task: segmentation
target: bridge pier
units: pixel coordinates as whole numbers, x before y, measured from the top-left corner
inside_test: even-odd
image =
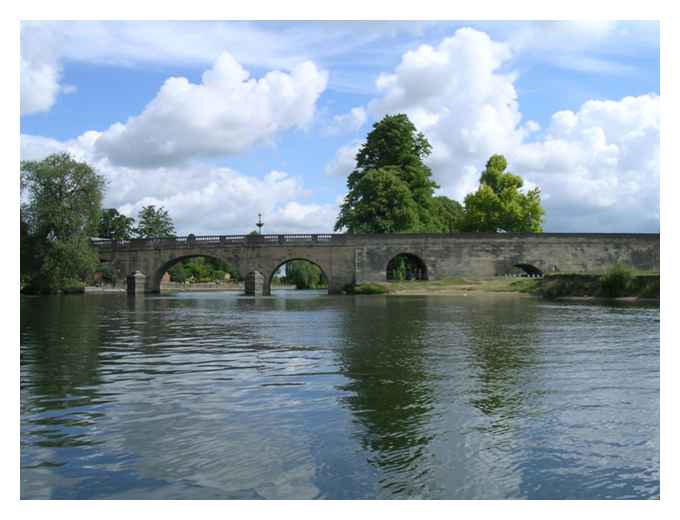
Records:
[[[136,271],[131,273],[127,276],[127,295],[139,295],[145,293],[145,282],[146,276],[140,271]]]
[[[251,271],[246,275],[245,282],[245,295],[250,296],[256,296],[269,295],[269,290],[265,295],[265,281],[264,277],[260,272],[256,271]]]

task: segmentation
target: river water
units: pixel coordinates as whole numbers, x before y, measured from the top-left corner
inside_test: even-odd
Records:
[[[659,306],[552,303],[512,295],[452,296],[329,296],[317,291],[278,291],[270,298],[253,299],[233,293],[188,293],[129,298],[123,294],[21,298],[21,498],[279,499],[290,498],[582,499],[651,498],[659,495]]]

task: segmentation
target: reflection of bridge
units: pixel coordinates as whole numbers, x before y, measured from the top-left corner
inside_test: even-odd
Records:
[[[457,233],[453,234],[388,234],[384,235],[318,234],[194,236],[160,239],[125,240],[121,241],[94,240],[101,261],[110,264],[117,277],[123,277],[137,270],[146,275],[144,292],[159,292],[161,276],[178,262],[191,257],[212,257],[226,262],[238,270],[244,278],[250,273],[259,272],[264,278],[261,294],[270,294],[271,278],[281,265],[293,259],[306,259],[318,265],[328,277],[330,293],[339,293],[346,284],[382,281],[386,280],[386,268],[391,259],[400,254],[413,255],[421,260],[427,279],[439,279],[450,276],[488,276],[503,275],[521,265],[526,271],[526,266],[539,272],[599,272],[618,262],[642,269],[659,270],[660,234],[582,234],[564,233],[518,234]]]

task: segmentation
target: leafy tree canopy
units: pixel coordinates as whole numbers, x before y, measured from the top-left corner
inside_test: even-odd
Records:
[[[175,231],[174,224],[167,211],[162,207],[157,209],[153,204],[142,208],[139,213],[138,218],[138,225],[135,229],[135,234],[136,238],[171,238],[175,237]]]
[[[443,224],[436,212],[436,205],[433,201],[433,192],[438,186],[432,179],[431,169],[422,162],[431,153],[431,146],[423,134],[419,132],[405,114],[387,115],[374,125],[356,156],[356,167],[347,180],[348,192],[335,225],[335,231],[345,228],[351,233],[383,233],[427,231],[444,231]]]
[[[67,154],[54,154],[41,161],[24,161],[20,163],[22,191],[25,195],[25,201],[21,206],[20,216],[21,226],[21,261],[22,278],[31,290],[42,292],[54,292],[81,285],[84,279],[92,273],[97,265],[97,257],[88,239],[96,234],[100,214],[104,179],[85,163],[75,161]]]
[[[116,240],[130,239],[134,233],[134,218],[121,214],[115,209],[103,209],[98,228],[98,237]]]
[[[31,234],[43,238],[53,240],[63,239],[76,235],[95,236],[100,214],[104,179],[85,163],[75,161],[67,154],[54,154],[41,161],[25,161],[21,163],[22,185],[27,194],[28,201],[24,207],[24,215]]]
[[[311,262],[304,260],[295,260],[286,264],[286,276],[282,279],[286,283],[294,284],[297,289],[313,289],[327,286],[327,280],[324,274],[319,267]]]
[[[347,201],[343,206],[343,210],[336,224],[336,230],[345,227],[352,233],[393,233],[418,229],[420,225],[418,207],[407,184],[399,176],[399,169],[395,167],[385,167],[367,171],[357,182],[354,190],[357,195],[350,206]]]
[[[480,185],[477,191],[467,195],[464,201],[464,212],[460,224],[460,230],[478,232],[543,232],[543,226],[544,210],[541,205],[539,188],[531,189],[526,194],[519,191],[523,186],[522,178],[505,171],[507,167],[507,160],[501,155],[494,155],[488,161],[480,179]]]

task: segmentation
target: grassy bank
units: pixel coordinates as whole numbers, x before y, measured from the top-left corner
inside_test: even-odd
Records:
[[[396,281],[362,284],[347,290],[351,294],[381,294],[404,295],[461,295],[473,293],[509,293],[528,294],[535,285],[536,279],[503,277],[485,278],[459,277],[449,277],[444,279],[429,281]]]
[[[606,272],[597,274],[558,274],[548,275],[542,278],[524,278],[502,277],[485,278],[451,277],[433,281],[402,281],[361,284],[346,292],[353,294],[429,295],[459,295],[489,293],[513,293],[523,295],[533,295],[548,299],[567,298],[602,298],[659,299],[660,291],[660,277],[658,273],[637,272],[621,266],[615,266]]]

